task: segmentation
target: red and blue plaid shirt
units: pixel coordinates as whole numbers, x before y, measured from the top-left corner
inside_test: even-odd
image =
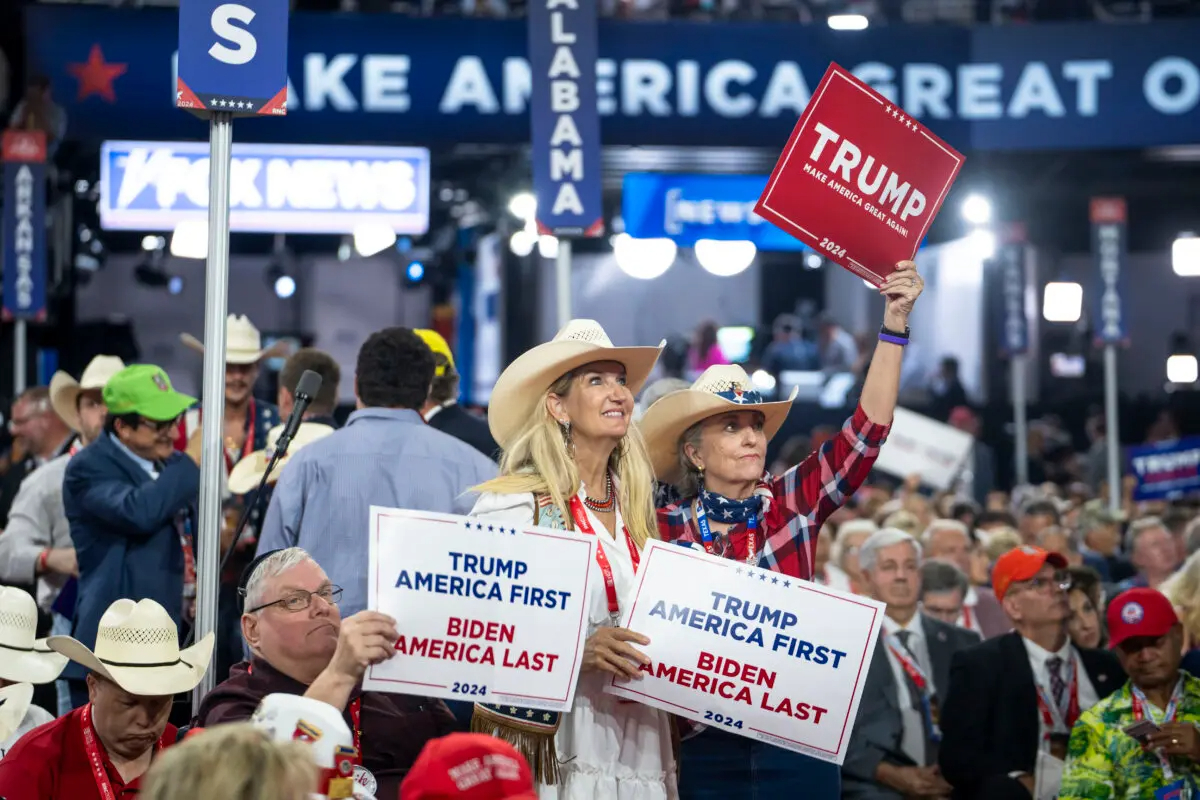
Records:
[[[890,430],[890,425],[873,424],[859,405],[838,434],[778,478],[765,474],[756,491],[764,496],[763,543],[757,559],[758,566],[804,580],[811,580],[813,576],[817,535],[825,519],[847,501],[865,480]],[[697,543],[701,541],[694,520],[694,507],[691,498],[658,508],[659,538],[670,543]],[[747,525],[741,522],[723,534],[714,532],[714,553],[723,557],[746,561]]]

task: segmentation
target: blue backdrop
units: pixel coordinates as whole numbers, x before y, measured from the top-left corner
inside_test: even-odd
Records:
[[[604,144],[728,145],[781,147],[830,59],[851,69],[959,149],[1111,148],[1190,143],[1200,140],[1200,22],[1175,21],[1148,25],[1059,24],[997,27],[894,26],[842,33],[814,25],[601,21],[599,30],[598,99]],[[292,90],[287,117],[272,125],[240,124],[237,139],[308,142],[529,142],[529,77],[524,20],[414,19],[396,15],[300,14],[291,17],[288,59]],[[26,10],[30,68],[51,76],[56,96],[69,112],[71,135],[89,138],[204,138],[206,124],[172,111],[176,12],[34,5]]]

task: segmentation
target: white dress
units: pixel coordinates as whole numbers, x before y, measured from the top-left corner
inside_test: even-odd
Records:
[[[555,740],[562,774],[559,786],[539,786],[539,800],[676,800],[678,794],[669,715],[644,704],[623,701],[602,691],[609,673],[587,671],[580,676],[572,711],[564,714]],[[535,497],[530,493],[499,495],[487,493],[480,496],[470,516],[517,525],[533,525]],[[585,507],[593,528],[605,546],[622,608],[631,601],[636,585],[632,561],[625,542],[615,540],[598,517]],[[588,636],[601,626],[612,625],[603,580],[594,580],[589,587]],[[621,530],[622,520],[618,509],[616,529]]]

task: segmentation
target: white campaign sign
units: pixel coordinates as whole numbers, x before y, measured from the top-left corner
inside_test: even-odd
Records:
[[[902,408],[895,408],[891,430],[873,467],[903,479],[913,474],[920,474],[923,482],[938,490],[946,490],[952,485],[971,453],[974,442],[974,437],[947,424]]]
[[[586,636],[587,585],[594,571],[596,538],[569,531],[530,527],[516,528],[460,516],[371,507],[368,608],[394,616],[400,636],[394,658],[367,669],[363,689],[489,703],[506,703],[554,711],[571,709]]]
[[[626,615],[625,626],[651,639],[644,651],[653,663],[642,668],[643,679],[635,681],[612,680],[605,691],[716,727],[837,764],[843,762],[883,616],[884,604],[694,550],[651,540],[644,552],[637,591]]]

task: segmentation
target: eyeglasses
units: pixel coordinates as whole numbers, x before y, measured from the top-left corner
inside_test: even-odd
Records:
[[[178,425],[179,417],[168,420],[161,421],[148,419],[144,417],[139,417],[138,424],[144,426],[152,428],[157,433],[162,433]]]
[[[272,606],[279,605],[289,612],[299,612],[308,609],[311,605],[313,595],[318,596],[330,604],[336,605],[340,599],[343,589],[335,585],[329,585],[315,591],[298,590],[290,593],[277,600],[249,609],[246,613],[253,613]]]
[[[1047,589],[1065,591],[1070,588],[1071,582],[1069,574],[1065,572],[1060,571],[1049,577],[1036,577],[1022,583],[1022,585],[1034,591],[1041,591]]]

